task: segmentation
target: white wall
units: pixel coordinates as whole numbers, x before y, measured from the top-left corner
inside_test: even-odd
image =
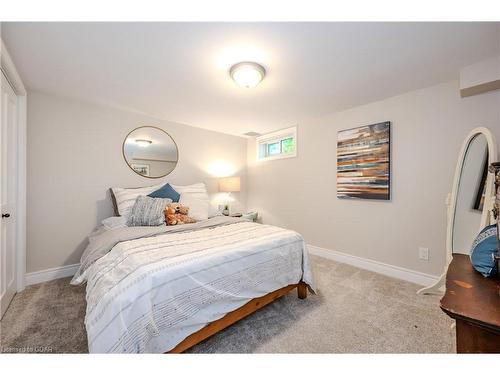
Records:
[[[487,59],[465,67],[461,69],[460,74],[460,89],[468,88],[471,87],[500,80],[500,56],[495,56],[495,57]]]
[[[246,198],[246,139],[147,117],[143,115],[117,110],[79,101],[32,91],[28,95],[28,177],[27,216],[27,273],[59,266],[78,263],[86,242],[86,237],[102,219],[114,215],[108,189],[113,186],[133,187],[157,184],[161,181],[185,184],[204,181],[211,192],[217,192],[217,175],[238,175],[242,177],[242,193],[232,195],[240,201],[235,204],[244,210]],[[130,130],[142,125],[153,125],[164,129],[173,137],[179,148],[179,162],[174,171],[167,177],[160,179],[147,179],[136,174],[127,165],[122,156],[122,142]]]
[[[462,141],[471,129],[478,126],[490,127],[499,140],[499,92],[494,92],[460,99],[458,81],[453,81],[315,119],[298,122],[298,156],[294,158],[256,163],[255,140],[248,140],[248,186],[247,209],[259,211],[263,222],[287,227],[299,231],[310,244],[426,273],[438,275],[442,270],[445,258],[445,234],[446,224],[445,197],[450,190],[455,166]],[[383,121],[392,121],[392,200],[388,202],[361,200],[341,200],[336,198],[336,137],[339,130]],[[423,261],[418,259],[418,246],[430,247],[430,261]]]

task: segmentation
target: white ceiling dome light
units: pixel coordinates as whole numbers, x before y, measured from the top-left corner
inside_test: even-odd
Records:
[[[253,62],[241,62],[232,66],[230,70],[230,75],[237,85],[247,88],[252,88],[258,85],[264,78],[266,73],[265,68],[261,65],[257,63]]]

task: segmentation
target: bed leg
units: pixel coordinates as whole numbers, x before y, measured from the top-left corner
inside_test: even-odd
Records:
[[[307,284],[301,281],[298,285],[297,287],[298,297],[300,299],[305,299],[307,296]]]

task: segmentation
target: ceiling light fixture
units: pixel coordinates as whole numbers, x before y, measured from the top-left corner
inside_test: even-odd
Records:
[[[150,140],[140,139],[136,139],[135,141],[138,145],[140,147],[147,147],[152,144],[152,141]]]
[[[266,73],[265,68],[261,65],[257,63],[253,62],[241,62],[236,64],[231,67],[229,72],[231,77],[239,86],[247,88],[252,88],[258,85],[264,78]]]

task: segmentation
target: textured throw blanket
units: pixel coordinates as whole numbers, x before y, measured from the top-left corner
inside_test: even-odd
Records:
[[[296,232],[276,227],[224,217],[219,217],[188,226],[153,228],[131,231],[127,227],[114,233],[104,232],[94,237],[82,259],[82,270],[73,283],[87,281],[87,311],[85,321],[90,352],[103,353],[161,353],[171,350],[186,337],[202,328],[207,324],[242,306],[250,300],[264,295],[287,285],[305,281],[314,292],[314,284],[303,238]]]
[[[163,225],[157,226],[122,227],[105,231],[101,228],[89,236],[89,243],[82,255],[80,266],[76,273],[71,281],[71,285],[79,285],[85,281],[85,272],[94,262],[110,251],[117,244],[121,242],[126,241],[155,236],[168,233],[188,232],[206,228],[213,228],[219,226],[245,221],[244,219],[225,216],[217,216],[210,219],[200,222],[189,224],[170,226]]]

